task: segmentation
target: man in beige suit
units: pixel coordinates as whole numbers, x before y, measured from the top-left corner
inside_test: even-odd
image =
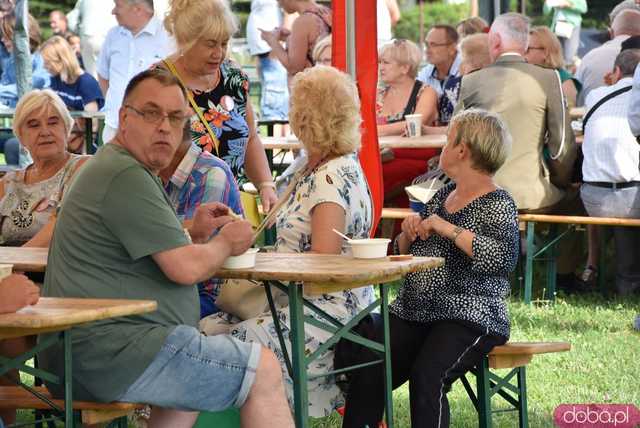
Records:
[[[494,64],[465,76],[462,81],[459,100],[456,111],[474,107],[485,109],[500,114],[512,134],[512,150],[504,165],[496,172],[495,179],[497,184],[511,193],[520,211],[555,214],[580,214],[584,211],[577,190],[569,187],[576,155],[575,139],[570,126],[570,118],[563,97],[560,78],[557,71],[526,63],[523,56],[528,48],[529,20],[524,16],[513,12],[498,16],[492,25],[489,34],[489,52]],[[582,252],[580,239],[575,234],[560,241],[557,260],[558,288],[573,289],[576,285],[575,269],[580,262]]]
[[[576,154],[576,148],[568,114],[563,99],[560,80],[556,71],[525,63],[524,55],[528,47],[529,21],[525,16],[514,13],[507,13],[496,18],[489,33],[489,50],[493,64],[487,67],[467,75],[463,79],[456,111],[476,107],[498,113],[506,123],[513,137],[513,147],[510,155],[495,177],[497,183],[510,192],[516,201],[519,210],[549,212],[567,211],[563,208],[565,195],[575,200],[578,194],[567,195],[564,189],[569,183]]]

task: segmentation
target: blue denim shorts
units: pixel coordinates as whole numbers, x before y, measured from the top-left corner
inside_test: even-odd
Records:
[[[218,411],[233,407],[241,407],[246,400],[255,378],[261,351],[260,345],[253,343],[245,343],[225,335],[204,336],[194,327],[182,325],[176,327],[166,340],[159,353],[143,373],[117,401],[142,403],[180,410],[197,411]]]

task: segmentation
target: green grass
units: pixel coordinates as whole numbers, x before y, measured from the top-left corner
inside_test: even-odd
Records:
[[[573,345],[570,352],[535,356],[527,368],[528,404],[530,424],[532,428],[553,427],[552,415],[555,408],[562,403],[640,403],[640,388],[635,380],[640,370],[640,333],[634,331],[632,324],[636,314],[640,313],[640,297],[609,299],[594,294],[577,297],[559,297],[554,305],[527,306],[517,300],[510,303],[512,326],[511,341],[568,341]],[[476,412],[460,382],[456,382],[449,396],[452,427],[478,427]],[[395,423],[398,428],[410,427],[408,386],[405,385],[394,392]],[[514,412],[494,415],[494,427],[517,427],[517,417]],[[335,416],[314,420],[312,427],[317,428],[340,427],[340,417]],[[494,409],[506,407],[499,397],[492,401]]]

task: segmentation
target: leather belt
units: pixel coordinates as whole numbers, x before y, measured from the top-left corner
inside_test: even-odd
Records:
[[[616,183],[606,182],[583,182],[586,184],[598,187],[613,189],[613,190],[633,187],[640,186],[640,181],[631,181],[629,182]]]

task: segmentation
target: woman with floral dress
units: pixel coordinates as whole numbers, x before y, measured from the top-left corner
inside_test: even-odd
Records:
[[[249,96],[249,79],[238,65],[226,58],[229,39],[237,30],[236,20],[225,1],[213,0],[172,0],[165,22],[166,29],[175,38],[179,53],[163,61],[164,65],[177,75],[191,94],[206,124],[195,113],[191,120],[193,139],[199,146],[223,159],[231,168],[240,186],[248,181],[252,182],[259,191],[263,206],[267,212],[276,200],[275,187],[264,149],[257,133]],[[210,129],[215,138],[210,137]]]
[[[348,250],[344,240],[331,231],[335,228],[353,238],[368,238],[372,228],[372,205],[370,193],[356,153],[360,143],[360,107],[356,87],[347,75],[331,67],[315,66],[296,75],[291,97],[290,122],[292,129],[308,152],[308,161],[296,174],[293,187],[283,195],[283,204],[277,216],[276,225],[278,237],[276,244],[276,252],[295,253],[309,252],[328,254],[345,254]],[[271,313],[267,312],[255,318],[242,321],[228,314],[220,313],[202,320],[200,326],[204,333],[221,332],[221,326],[227,326],[229,334],[242,340],[256,341],[273,350],[281,362],[290,403],[292,403],[292,382],[288,375]],[[316,306],[342,322],[347,322],[374,300],[373,288],[369,286],[310,298]],[[342,405],[343,398],[332,376],[313,378],[309,382],[309,416],[323,417]],[[325,331],[305,325],[305,352],[313,353],[330,335]],[[309,376],[330,372],[333,366],[333,351],[328,351],[308,366]],[[285,295],[278,299],[278,317],[286,328],[289,322],[289,309]],[[285,337],[288,338],[288,331],[285,327]]]

